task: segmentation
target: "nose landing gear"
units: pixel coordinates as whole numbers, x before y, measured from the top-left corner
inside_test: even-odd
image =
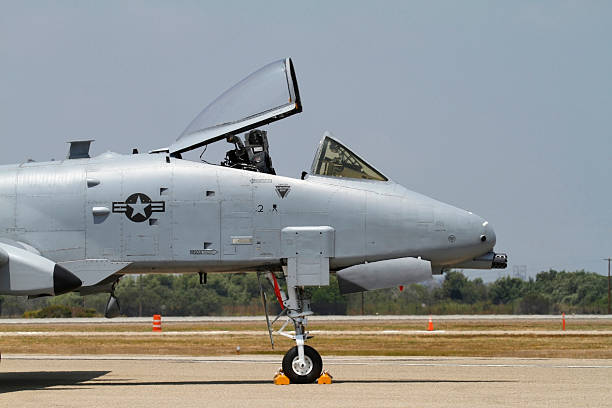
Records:
[[[272,326],[283,314],[287,319],[276,333],[296,341],[296,345],[287,352],[282,361],[282,371],[289,378],[290,382],[302,384],[315,382],[321,376],[323,364],[320,354],[313,348],[304,344],[307,339],[312,338],[305,329],[308,323],[307,316],[313,314],[310,308],[310,301],[303,288],[287,286],[287,295],[281,290],[275,276],[271,271],[265,274],[272,284],[282,309],[279,315],[272,322],[267,318],[271,341],[273,348],[272,332]],[[290,322],[294,324],[294,334],[283,331]],[[262,289],[262,294],[266,316],[268,315],[265,296]]]
[[[306,316],[311,315],[310,304],[310,299],[306,298],[303,288],[293,288],[289,287],[287,291],[290,296],[283,302],[286,307],[288,320],[277,333],[295,340],[296,345],[287,352],[284,357],[282,363],[283,372],[287,375],[292,383],[310,383],[315,382],[322,372],[322,360],[320,354],[312,347],[305,345],[305,341],[311,337],[306,330],[308,321]],[[294,335],[282,331],[290,321],[294,324],[295,331]]]

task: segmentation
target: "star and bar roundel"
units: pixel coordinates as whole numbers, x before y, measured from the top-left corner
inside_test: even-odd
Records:
[[[139,223],[148,220],[154,212],[165,212],[165,201],[151,201],[150,197],[143,193],[134,193],[127,198],[124,202],[112,202],[112,213],[124,213],[130,221]]]

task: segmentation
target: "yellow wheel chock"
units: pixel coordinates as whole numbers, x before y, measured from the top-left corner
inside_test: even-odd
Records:
[[[322,375],[318,378],[317,383],[318,384],[330,384],[332,383],[332,379],[333,377],[326,371],[324,371]]]
[[[288,377],[283,373],[283,372],[281,368],[275,375],[273,380],[275,385],[289,385],[290,381]]]

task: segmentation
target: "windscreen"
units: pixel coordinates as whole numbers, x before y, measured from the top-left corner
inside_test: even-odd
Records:
[[[250,75],[226,91],[209,105],[195,118],[181,135],[178,140],[190,134],[221,125],[235,123],[284,106],[295,104],[297,99],[290,80],[291,74],[286,71],[291,68],[287,60],[283,59],[267,65]]]
[[[326,135],[320,146],[311,170],[312,174],[335,177],[384,181],[389,181],[386,177],[364,161],[358,156],[337,141],[327,136]]]

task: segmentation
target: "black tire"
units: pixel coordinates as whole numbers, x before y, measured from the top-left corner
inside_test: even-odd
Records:
[[[289,378],[291,383],[303,384],[315,382],[320,376],[322,371],[322,360],[320,354],[312,347],[304,345],[304,352],[306,361],[310,360],[311,367],[305,375],[294,370],[293,364],[294,360],[298,358],[298,350],[296,345],[288,351],[285,355],[282,362],[282,368],[285,375]]]

